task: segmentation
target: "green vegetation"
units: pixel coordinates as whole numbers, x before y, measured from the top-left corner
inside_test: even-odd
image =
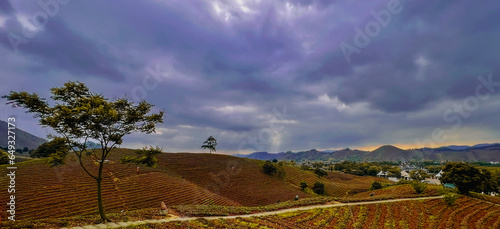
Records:
[[[303,182],[300,182],[300,187],[303,192],[308,186],[308,185],[305,181],[301,181]]]
[[[30,156],[34,158],[41,158],[48,157],[59,152],[68,152],[69,148],[66,142],[66,139],[64,138],[59,137],[55,137],[52,141],[41,144],[38,148],[31,152]]]
[[[7,152],[1,149],[0,150],[0,165],[7,164],[8,164],[10,160],[9,155]]]
[[[217,141],[213,136],[209,136],[206,141],[205,141],[201,147],[201,148],[205,149],[209,149],[210,153],[215,152],[216,152]]]
[[[397,163],[391,162],[361,162],[345,161],[343,162],[337,163],[333,166],[333,170],[335,170],[354,175],[363,176],[376,176],[379,171],[387,171],[389,176],[401,177],[401,170]]]
[[[153,133],[155,129],[155,124],[163,122],[163,111],[157,114],[147,115],[151,111],[152,105],[143,100],[137,106],[124,97],[113,102],[99,94],[91,92],[82,82],[66,82],[62,88],[51,88],[52,97],[55,105],[51,107],[45,99],[39,97],[36,93],[20,92],[11,92],[6,97],[14,107],[24,107],[31,113],[35,113],[40,120],[40,125],[50,127],[64,138],[69,147],[78,158],[80,166],[84,169],[86,173],[97,182],[97,200],[100,217],[104,221],[109,221],[105,214],[104,209],[101,186],[105,161],[112,149],[123,143],[123,137],[135,132]],[[99,166],[97,174],[91,172],[83,163],[82,157],[91,157]],[[101,152],[87,150],[87,141],[94,139],[101,144]]]
[[[276,173],[277,169],[276,167],[271,161],[267,160],[264,164],[262,168],[263,168],[263,172],[268,175],[274,175]]]
[[[136,157],[130,156],[125,156],[121,159],[121,163],[126,164],[126,163],[143,164],[149,167],[155,167],[157,163],[158,159],[157,160],[156,156],[162,153],[162,149],[157,146],[156,148],[150,147],[146,147],[140,150],[136,150],[135,152],[137,155]]]
[[[497,178],[493,178],[491,172],[485,169],[479,169],[473,166],[466,163],[459,162],[455,163],[450,163],[446,164],[443,170],[443,174],[441,178],[441,183],[451,183],[455,185],[461,194],[468,194],[470,191],[483,192],[489,193],[493,191],[498,191],[498,187]]]
[[[319,182],[315,182],[313,186],[313,190],[316,194],[323,195],[325,191],[325,185],[322,183],[318,181]]]
[[[370,190],[374,190],[383,188],[382,184],[380,182],[376,181],[374,181],[371,186]]]
[[[423,193],[426,188],[427,188],[427,184],[419,181],[417,180],[416,180],[412,182],[412,186],[415,191],[416,191],[418,195],[419,194]]]
[[[425,178],[429,178],[430,176],[424,170],[420,169],[416,170],[414,170],[410,171],[409,175],[412,180],[419,181],[425,180]]]
[[[328,174],[327,172],[319,168],[316,168],[314,171],[315,174],[319,177],[327,176]]]

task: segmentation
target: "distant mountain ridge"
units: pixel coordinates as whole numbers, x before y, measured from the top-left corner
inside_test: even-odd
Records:
[[[47,142],[47,140],[36,136],[23,130],[16,127],[15,131],[15,137],[16,149],[24,149],[22,148],[27,147],[30,149],[34,149],[38,147],[40,145],[46,142]],[[7,145],[8,123],[2,120],[0,120],[0,146],[2,147],[6,147]]]
[[[437,148],[425,148],[404,150],[391,145],[384,145],[372,151],[352,150],[348,148],[335,151],[319,151],[314,149],[307,151],[279,153],[275,154],[266,152],[258,152],[247,155],[237,155],[235,156],[261,160],[270,160],[274,159],[281,160],[293,160],[298,162],[307,161],[341,161],[345,160],[356,161],[399,161],[422,160],[449,161],[483,161],[487,162],[494,161],[500,161],[500,143],[494,143],[492,144],[478,144],[473,146],[457,145],[445,146]]]

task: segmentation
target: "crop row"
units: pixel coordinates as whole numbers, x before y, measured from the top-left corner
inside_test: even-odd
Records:
[[[403,201],[378,204],[342,206],[330,208],[291,212],[283,214],[246,218],[207,220],[203,219],[184,222],[173,222],[158,225],[152,224],[144,226],[144,228],[233,228],[327,228],[497,228],[500,223],[500,206],[491,203],[468,197],[461,197],[454,206],[447,206],[442,199],[419,201]]]

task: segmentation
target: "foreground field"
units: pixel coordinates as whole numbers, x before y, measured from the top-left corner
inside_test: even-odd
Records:
[[[420,200],[413,200],[373,204],[363,204],[326,208],[320,208],[303,211],[297,211],[281,214],[247,218],[239,217],[234,219],[224,218],[209,220],[201,218],[196,220],[171,222],[162,224],[147,224],[128,228],[254,228],[376,228],[434,228],[438,229],[445,228],[500,228],[500,206],[490,202],[468,197],[460,197],[453,206],[447,206],[442,199]]]
[[[159,162],[157,168],[140,167],[138,173],[134,165],[130,166],[119,164],[119,158],[123,155],[131,155],[134,151],[127,149],[116,149],[116,152],[105,165],[103,187],[104,205],[107,213],[118,213],[159,207],[161,202],[165,202],[169,207],[198,205],[244,207],[257,207],[294,199],[297,194],[301,199],[319,196],[313,193],[301,191],[297,184],[304,180],[310,185],[317,181],[325,183],[326,196],[342,198],[348,190],[368,190],[373,180],[383,180],[375,177],[361,177],[335,172],[321,178],[309,171],[302,171],[293,167],[286,167],[287,176],[282,179],[264,174],[262,170],[262,161],[252,160],[217,154],[167,153],[159,155]],[[93,215],[97,213],[96,192],[96,182],[85,173],[74,156],[70,155],[66,160],[66,166],[50,167],[45,160],[39,159],[16,163],[16,221]],[[95,162],[89,160],[84,163],[94,173],[98,167]],[[0,191],[0,201],[7,204],[10,193]],[[9,176],[0,176],[0,183],[7,184]],[[6,219],[8,213],[4,209],[0,213],[1,219]],[[6,174],[6,164],[0,167],[0,173]]]

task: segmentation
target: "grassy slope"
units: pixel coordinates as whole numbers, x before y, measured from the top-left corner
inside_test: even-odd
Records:
[[[262,161],[238,158],[226,155],[208,154],[163,154],[159,156],[159,165],[155,168],[141,167],[138,175],[135,166],[128,167],[117,162],[121,155],[133,153],[129,149],[118,149],[105,167],[106,178],[103,182],[104,203],[107,212],[115,212],[158,207],[163,200],[167,205],[190,205],[195,204],[237,206],[261,206],[293,199],[297,194],[302,198],[312,197],[317,195],[303,192],[297,186],[304,179],[311,185],[316,181],[325,182],[327,195],[342,197],[347,189],[367,190],[372,181],[380,178],[354,176],[332,172],[327,178],[318,178],[315,174],[286,166],[287,175],[284,180],[266,175],[261,171]],[[96,214],[96,182],[88,176],[78,164],[75,157],[69,156],[66,165],[52,168],[44,160],[38,159],[16,164],[18,167],[16,179],[16,220]],[[9,193],[0,191],[0,201],[7,203]],[[93,171],[97,171],[98,166],[89,161],[85,164]],[[6,187],[8,176],[1,176],[0,181]],[[6,175],[6,166],[0,166],[0,172]],[[0,211],[1,217],[5,220],[6,212]]]

